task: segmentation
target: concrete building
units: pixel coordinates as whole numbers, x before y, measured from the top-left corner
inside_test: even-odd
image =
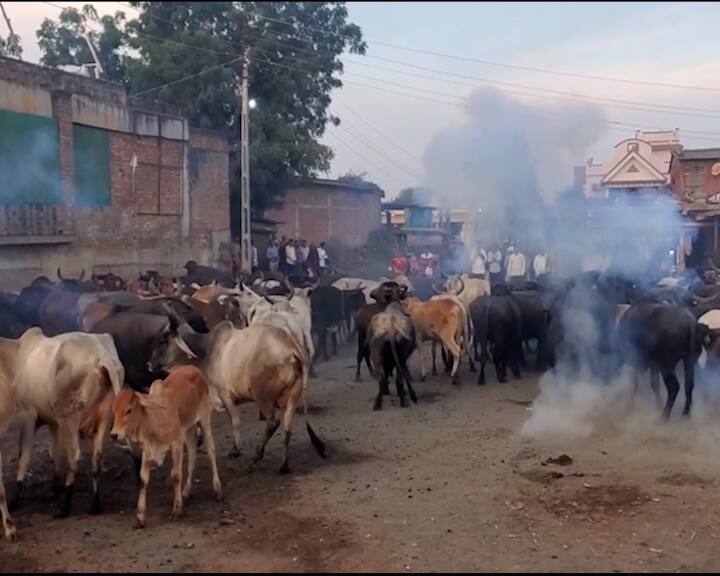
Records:
[[[131,100],[123,88],[110,83],[10,59],[0,58],[0,272],[1,284],[21,285],[41,273],[53,277],[58,266],[68,275],[111,269],[116,273],[128,276],[152,267],[165,273],[177,272],[189,258],[208,264],[218,259],[220,245],[230,238],[228,148],[225,136],[189,128],[187,120],[171,110],[149,108]]]
[[[637,194],[660,191],[668,192],[670,187],[670,161],[673,153],[683,149],[677,131],[658,131],[656,132],[638,132],[635,137],[623,140],[615,145],[611,158],[603,163],[596,163],[593,158],[589,159],[583,167],[577,167],[574,180],[583,187],[584,195],[588,198],[611,198],[615,195],[624,193]]]
[[[333,239],[348,247],[356,247],[364,244],[372,231],[380,227],[380,207],[384,192],[374,184],[321,179],[316,179],[292,188],[287,191],[281,208],[271,210],[266,213],[267,218],[277,223],[278,234],[291,238],[317,242]]]

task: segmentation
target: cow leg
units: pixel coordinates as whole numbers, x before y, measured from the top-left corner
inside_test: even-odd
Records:
[[[360,368],[363,358],[365,355],[365,336],[359,332],[358,335],[358,344],[356,364],[356,368],[355,381],[359,382],[361,381]]]
[[[286,474],[290,473],[289,462],[289,449],[292,432],[291,433],[293,419],[295,414],[296,403],[296,399],[294,396],[290,396],[287,402],[283,416],[283,425],[285,433],[284,444],[285,450],[283,463],[279,471],[282,474]]]
[[[320,336],[320,342],[324,359],[326,362],[329,361],[329,356],[327,350],[327,336],[328,332],[327,328],[322,328]]]
[[[425,383],[426,379],[426,372],[424,360],[424,342],[420,341],[417,348],[421,366],[421,377],[420,381]]]
[[[459,371],[460,363],[461,363],[462,351],[461,347],[454,341],[449,341],[445,347],[446,347],[452,360],[451,380],[454,385],[460,385]]]
[[[91,511],[92,514],[101,514],[101,490],[100,492],[101,476],[102,452],[106,433],[111,421],[112,413],[109,411],[104,414],[93,439],[92,466],[92,478],[93,500]],[[112,401],[113,395],[108,395],[108,401]]]
[[[377,396],[374,402],[373,406],[373,410],[375,411],[382,410],[383,394],[382,384],[379,383],[378,395]]]
[[[338,353],[338,338],[340,337],[339,332],[339,330],[337,330],[332,333],[333,351],[333,355],[337,355]]]
[[[151,463],[150,459],[145,451],[143,451],[140,472],[140,482],[137,507],[135,528],[144,528],[145,526],[146,515],[147,493],[150,477],[150,473]]]
[[[2,521],[3,531],[5,539],[11,542],[16,541],[17,537],[16,530],[8,509],[6,498],[6,494],[2,477],[2,454],[0,451],[0,514]]]
[[[18,468],[16,478],[16,492],[13,499],[10,503],[10,510],[16,510],[21,506],[24,492],[24,481],[30,462],[34,443],[35,423],[36,419],[34,415],[26,415],[21,422],[20,437],[20,450]]]
[[[500,383],[506,383],[507,379],[505,361],[504,357],[496,347],[493,353],[493,360],[495,365],[497,377]]]
[[[182,473],[184,450],[183,441],[173,443],[171,448],[172,458],[172,462],[171,477],[173,485],[174,493],[173,507],[171,517],[174,521],[181,517],[183,504],[182,493]]]
[[[52,493],[55,498],[59,497],[62,492],[63,487],[62,464],[62,450],[60,445],[60,441],[57,426],[52,425],[50,428],[51,435],[50,454],[53,461],[54,470],[52,486]]]
[[[74,491],[75,476],[76,476],[80,457],[79,434],[77,426],[66,425],[59,426],[60,440],[63,445],[67,463],[67,471],[63,493],[60,508],[57,514],[58,518],[65,518],[70,514],[71,503]]]
[[[436,343],[433,339],[432,344],[432,374],[433,376],[437,375],[436,362]]]
[[[223,499],[222,487],[218,472],[216,457],[216,451],[212,429],[211,418],[211,408],[208,407],[208,410],[201,416],[200,425],[205,441],[206,449],[211,470],[212,476],[213,489],[217,500],[220,501]]]
[[[409,379],[405,379],[408,389],[408,391],[410,398],[413,403],[417,404],[417,397],[415,392]]]
[[[525,361],[523,353],[523,345],[521,341],[516,348],[517,355],[510,356],[510,366],[513,373],[513,377],[516,379],[522,379],[521,366],[526,369]]]
[[[486,345],[482,343],[481,348],[481,353],[478,361],[480,362],[480,371],[478,376],[477,385],[485,385],[486,381],[485,376],[485,369],[487,361],[486,349]],[[477,348],[477,341],[475,345]]]
[[[651,368],[650,371],[650,384],[659,410],[662,408],[662,402],[660,392],[659,373],[657,369]],[[637,374],[635,382],[635,394],[639,386],[639,374]]]
[[[226,391],[219,392],[219,394],[221,401],[227,412],[230,418],[233,432],[233,448],[230,453],[230,456],[235,458],[240,456],[241,453],[240,448],[241,439],[240,432],[240,417],[237,408],[234,404]]]
[[[400,400],[401,407],[408,407],[409,404],[406,398],[400,369],[396,368],[396,376],[395,380],[396,384],[396,389],[398,396]]]
[[[193,425],[190,429],[186,430],[184,444],[187,449],[188,457],[187,474],[184,486],[182,492],[182,499],[189,499],[193,479],[197,456],[197,443],[195,431],[195,426]]]
[[[256,449],[256,453],[253,459],[253,463],[258,463],[263,458],[266,445],[279,426],[281,420],[276,419],[274,409],[269,411],[269,415],[266,419],[266,425],[265,434],[263,439]]]
[[[679,390],[679,383],[673,369],[671,368],[662,371],[664,381],[668,392],[668,396],[663,413],[663,417],[666,421],[669,419],[671,412]]]
[[[693,390],[694,389],[695,367],[695,358],[684,358],[684,384],[686,400],[685,401],[685,406],[683,411],[683,415],[689,415],[691,410]]]

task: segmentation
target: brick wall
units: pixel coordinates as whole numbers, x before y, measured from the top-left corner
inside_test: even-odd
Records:
[[[372,231],[380,227],[380,213],[381,191],[358,190],[357,188],[323,184],[306,184],[289,190],[284,199],[283,207],[269,212],[266,217],[281,222],[278,226],[278,233],[288,237],[305,239],[311,242],[317,242],[335,239],[348,246],[354,247],[364,244]]]

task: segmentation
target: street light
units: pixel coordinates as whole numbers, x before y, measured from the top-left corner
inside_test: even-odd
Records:
[[[250,99],[248,103],[249,108],[251,109],[255,109],[257,105],[257,103],[255,99]]]

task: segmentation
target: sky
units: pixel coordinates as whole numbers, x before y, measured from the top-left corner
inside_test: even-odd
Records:
[[[607,123],[594,143],[574,150],[556,180],[572,182],[572,163],[580,164],[592,155],[598,162],[610,158],[613,144],[632,135],[637,128],[679,129],[685,148],[720,147],[720,104],[715,102],[720,92],[578,78],[484,64],[474,60],[600,77],[720,89],[720,36],[716,33],[720,15],[719,3],[558,3],[348,2],[350,19],[361,27],[368,44],[367,56],[345,55],[344,87],[334,92],[331,112],[342,119],[341,128],[330,127],[322,140],[336,152],[329,177],[351,172],[366,172],[366,178],[380,185],[391,199],[403,187],[427,184],[425,153],[436,135],[468,121],[464,102],[474,91],[493,86],[507,97],[549,113],[563,105],[563,99],[604,98],[664,106],[683,107],[691,110],[642,110],[611,107],[609,102],[595,101],[602,107]],[[24,57],[33,62],[40,58],[34,35],[44,17],[56,18],[60,10],[44,3],[4,2],[8,15],[23,41]],[[132,12],[116,2],[94,3],[101,14],[122,10]],[[446,58],[389,46],[385,44],[452,55],[457,58]],[[536,89],[562,91],[575,96],[551,94]],[[523,88],[493,84],[489,82],[523,84]],[[83,2],[55,2],[60,6],[79,5]],[[435,71],[420,70],[407,65],[429,67]],[[430,76],[421,79],[400,72]],[[0,21],[0,33],[6,35],[4,23]]]

